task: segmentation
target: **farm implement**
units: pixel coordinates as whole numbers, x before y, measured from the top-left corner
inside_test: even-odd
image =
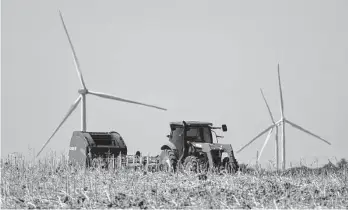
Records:
[[[157,157],[143,156],[138,152],[134,155],[127,155],[127,147],[122,137],[119,133],[114,131],[108,132],[92,132],[74,131],[71,139],[69,153],[69,161],[71,164],[76,165],[87,167],[93,167],[114,168],[146,168],[152,170],[156,168],[157,162]]]

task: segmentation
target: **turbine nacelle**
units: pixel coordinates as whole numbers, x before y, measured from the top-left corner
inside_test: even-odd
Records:
[[[88,94],[89,93],[88,89],[79,89],[78,92],[79,94],[84,95]]]
[[[77,92],[82,95],[84,95],[88,94],[88,90],[86,89],[79,89]]]

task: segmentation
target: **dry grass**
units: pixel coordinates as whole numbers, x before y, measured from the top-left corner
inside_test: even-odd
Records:
[[[168,209],[177,208],[210,208],[219,209],[242,208],[331,208],[348,209],[348,189],[347,176],[343,170],[330,171],[326,173],[317,174],[311,171],[302,171],[296,174],[284,175],[268,172],[250,174],[240,173],[234,175],[216,174],[196,175],[198,174],[150,172],[129,170],[107,171],[102,169],[88,170],[82,170],[68,167],[64,162],[55,158],[50,158],[44,163],[33,163],[20,160],[6,164],[2,160],[1,171],[1,208],[101,208],[154,208],[159,209],[164,208]]]

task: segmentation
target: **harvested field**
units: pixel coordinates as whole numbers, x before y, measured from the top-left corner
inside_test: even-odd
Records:
[[[234,175],[222,174],[189,174],[182,172],[174,173],[152,172],[128,169],[124,170],[108,171],[101,169],[82,170],[75,168],[71,168],[61,162],[49,162],[37,164],[19,162],[15,163],[3,161],[1,168],[1,208],[126,208],[154,208],[158,209],[165,208],[211,208],[218,209],[241,208],[333,208],[348,209],[348,187],[346,170],[329,170],[324,173],[316,173],[311,170],[301,170],[296,173],[279,174],[265,171],[261,173],[255,172],[244,173],[240,172]]]

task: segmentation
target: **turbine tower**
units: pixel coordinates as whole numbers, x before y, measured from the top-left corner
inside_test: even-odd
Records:
[[[277,168],[278,166],[279,160],[278,145],[279,147],[278,140],[278,127],[280,127],[281,131],[282,156],[282,170],[285,170],[286,164],[286,151],[285,130],[285,124],[287,123],[291,125],[293,127],[314,137],[330,145],[331,145],[331,143],[317,135],[300,126],[285,118],[284,111],[284,104],[280,76],[279,63],[278,66],[278,80],[280,96],[281,105],[280,109],[281,113],[281,118],[278,122],[274,122],[272,113],[271,112],[267,102],[263,94],[262,89],[261,92],[262,94],[270,115],[273,123],[267,128],[260,133],[255,137],[248,143],[239,150],[236,152],[238,153],[248,146],[258,138],[268,131],[269,131],[268,135],[264,143],[260,153],[259,158],[260,158],[262,151],[267,143],[269,138],[272,133],[274,128],[276,128],[276,150]]]
[[[85,84],[78,59],[67,29],[63,19],[63,17],[60,11],[59,10],[60,17],[66,34],[71,48],[74,59],[74,61],[78,76],[80,80],[82,87],[83,88],[78,90],[79,96],[71,106],[69,110],[61,122],[50,137],[43,146],[39,152],[36,157],[38,157],[43,150],[56,133],[63,124],[71,114],[76,108],[80,102],[81,101],[82,101],[81,108],[81,130],[85,132],[86,130],[86,96],[89,94],[97,96],[103,98],[115,100],[123,102],[135,104],[145,106],[162,110],[167,110],[167,109],[156,106],[138,102],[129,100],[103,93],[99,92],[91,91],[87,89]]]

